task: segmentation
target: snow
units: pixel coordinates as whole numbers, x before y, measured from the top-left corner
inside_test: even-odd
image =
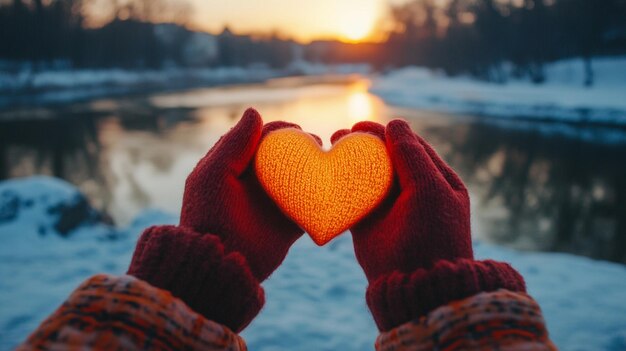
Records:
[[[395,70],[374,79],[371,91],[390,104],[402,106],[456,113],[463,113],[504,117],[520,117],[530,119],[551,120],[608,125],[626,125],[626,56],[616,58],[598,58],[593,60],[595,83],[589,88],[584,86],[584,66],[582,60],[574,59],[549,64],[546,68],[546,82],[538,86],[529,81],[512,79],[503,84],[481,81],[468,77],[448,77],[440,72],[418,67],[408,67]]]
[[[148,89],[158,89],[162,90],[175,89],[204,85],[250,82],[259,82],[273,77],[282,76],[283,72],[264,67],[243,68],[239,67],[219,67],[217,68],[172,68],[161,70],[90,69],[67,69],[36,71],[28,69],[22,69],[17,72],[0,71],[0,107],[23,103],[53,103],[68,102],[100,96],[112,95]]]
[[[127,227],[117,228],[89,214],[67,237],[56,235],[54,227],[60,215],[48,209],[75,203],[80,194],[76,188],[62,180],[46,177],[32,177],[0,182],[0,346],[0,350],[8,350],[24,339],[45,317],[53,311],[82,280],[96,273],[124,274],[136,241],[142,229],[150,225],[176,223],[176,216],[154,209],[144,211]],[[265,284],[267,303],[260,315],[243,333],[251,350],[276,350],[293,349],[296,344],[298,350],[357,350],[372,349],[377,333],[364,301],[366,280],[355,259],[350,236],[343,235],[320,249],[307,236],[300,239],[293,247],[282,265]],[[551,336],[561,350],[625,350],[626,344],[626,267],[565,254],[521,252],[477,242],[475,246],[477,257],[508,261],[526,277],[530,292],[543,308]]]
[[[357,74],[366,75],[371,74],[372,68],[369,64],[363,63],[351,63],[330,65],[328,64],[310,62],[303,60],[295,60],[289,65],[289,69],[294,72],[308,76],[315,75],[328,75],[326,74],[344,75]]]
[[[56,69],[35,70],[32,66],[25,64],[17,68],[3,70],[3,66],[13,67],[0,61],[0,108],[22,104],[40,104],[63,103],[105,96],[145,91],[183,89],[192,87],[244,83],[262,82],[272,78],[299,75],[338,75],[367,74],[371,66],[364,64],[339,64],[335,65],[315,64],[299,60],[283,69],[274,69],[261,64],[244,67],[189,68],[173,67],[157,70],[95,69],[73,69],[62,65]],[[196,53],[195,58],[201,60],[200,55]]]

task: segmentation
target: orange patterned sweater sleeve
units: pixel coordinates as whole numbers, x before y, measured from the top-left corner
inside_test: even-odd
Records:
[[[211,321],[196,313],[180,300],[164,290],[159,289],[131,276],[122,276],[96,275],[86,281],[74,291],[66,301],[46,320],[39,326],[17,350],[152,350],[246,350],[246,345],[240,337],[225,326]]]
[[[420,319],[406,323],[379,335],[376,341],[376,351],[427,351],[435,350],[446,351],[469,350],[506,350],[510,351],[533,350],[557,350],[549,338],[539,305],[528,294],[504,290],[500,290],[493,292],[483,293],[439,307]]]

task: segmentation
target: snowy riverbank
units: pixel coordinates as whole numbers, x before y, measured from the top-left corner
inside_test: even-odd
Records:
[[[315,64],[303,61],[297,61],[283,69],[274,69],[263,65],[248,67],[182,68],[173,68],[158,70],[92,69],[50,69],[38,71],[27,66],[11,71],[3,69],[0,61],[0,109],[18,105],[26,105],[70,103],[75,101],[122,94],[183,89],[204,86],[262,82],[272,78],[291,76],[368,74],[370,70],[369,65],[357,64],[345,64],[333,65]]]
[[[76,188],[60,180],[46,177],[33,177],[0,182],[0,350],[9,350],[26,337],[44,317],[51,313],[81,281],[93,274],[101,272],[124,274],[138,236],[143,228],[153,224],[176,223],[176,217],[156,210],[147,210],[124,229],[108,225],[104,217],[83,203],[83,198]],[[365,277],[355,260],[349,235],[343,235],[321,249],[305,236],[295,244],[283,265],[265,284],[267,303],[260,315],[243,334],[252,350],[285,350],[297,345],[298,350],[370,350],[377,333],[364,302]],[[530,292],[541,304],[553,339],[562,350],[622,350],[626,347],[626,267],[620,265],[563,254],[520,252],[482,243],[475,243],[477,256],[508,261],[526,277]],[[56,234],[59,228],[68,229],[66,237]]]
[[[598,58],[593,61],[595,81],[593,87],[584,87],[584,66],[581,60],[570,60],[558,62],[546,66],[546,83],[539,85],[534,84],[527,80],[519,80],[511,79],[504,84],[489,83],[468,77],[447,77],[443,73],[417,67],[409,67],[395,70],[374,79],[371,92],[381,97],[385,102],[394,105],[447,112],[483,115],[499,117],[562,121],[563,122],[626,126],[626,58]]]

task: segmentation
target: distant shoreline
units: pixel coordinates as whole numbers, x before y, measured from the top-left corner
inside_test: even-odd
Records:
[[[60,105],[88,101],[92,99],[159,92],[164,92],[203,87],[264,82],[269,79],[283,76],[285,73],[271,70],[253,71],[245,69],[210,69],[205,70],[146,71],[101,70],[53,72],[45,72],[40,75],[49,75],[36,84],[26,84],[10,89],[0,83],[0,111],[33,106],[44,107],[48,105]],[[37,80],[39,73],[33,73],[33,80]]]
[[[0,111],[4,111],[29,107],[43,107],[51,105],[60,105],[86,101],[101,98],[161,92],[167,92],[206,87],[261,83],[268,82],[275,85],[274,79],[289,79],[289,77],[306,77],[305,82],[337,82],[350,80],[350,76],[369,73],[370,66],[361,64],[325,65],[301,62],[284,69],[274,69],[264,66],[254,67],[178,68],[159,70],[88,69],[82,70],[52,70],[36,72],[14,72],[0,71]]]

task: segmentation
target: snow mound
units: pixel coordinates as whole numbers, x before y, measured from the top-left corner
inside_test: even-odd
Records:
[[[423,109],[457,113],[464,113],[490,116],[562,121],[567,122],[626,126],[626,101],[623,97],[626,86],[626,57],[594,59],[593,63],[595,82],[592,87],[584,87],[584,65],[582,60],[566,60],[547,65],[546,70],[546,82],[540,85],[524,80],[511,80],[504,84],[499,84],[481,81],[468,77],[448,77],[440,72],[418,67],[410,67],[394,70],[387,74],[374,79],[371,91],[390,104]]]
[[[130,260],[137,238],[144,228],[151,225],[176,223],[176,218],[158,210],[145,210],[126,228],[116,228],[95,217],[88,216],[62,236],[55,229],[60,214],[48,210],[60,204],[74,204],[80,194],[76,188],[60,180],[46,177],[33,177],[0,182],[0,278],[0,350],[9,350],[19,343],[48,315],[56,308],[81,281],[96,273],[124,274]],[[243,333],[250,349],[263,351],[293,349],[295,344],[298,350],[372,350],[377,332],[364,300],[366,280],[356,261],[350,236],[344,234],[320,249],[306,236],[295,243],[283,264],[265,284],[267,303],[259,316]],[[491,258],[509,262],[525,276],[530,292],[542,305],[552,338],[562,350],[625,350],[626,344],[626,268],[620,265],[563,254],[520,252],[481,243],[474,243],[478,258]]]
[[[25,233],[37,233],[42,236],[56,234],[64,236],[82,226],[88,226],[92,228],[97,224],[99,228],[98,233],[114,234],[114,229],[106,224],[106,216],[91,208],[86,198],[74,186],[59,179],[43,176],[38,176],[25,179],[8,180],[0,183],[0,224],[17,226],[19,230]]]

